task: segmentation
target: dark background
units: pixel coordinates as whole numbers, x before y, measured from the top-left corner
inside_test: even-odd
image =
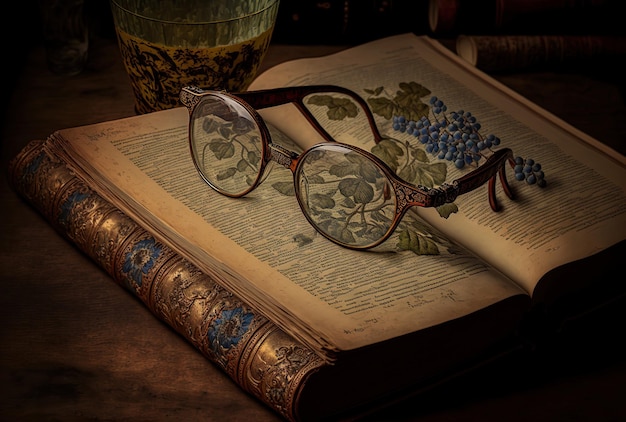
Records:
[[[453,40],[458,34],[476,34],[585,35],[626,36],[625,14],[626,2],[620,0],[528,1],[533,7],[519,8],[525,1],[511,0],[502,2],[507,10],[525,9],[500,24],[496,24],[496,0],[456,0],[457,15],[454,27],[444,32],[434,32],[429,25],[429,0],[281,0],[273,42],[282,44],[317,45],[352,45],[394,34],[409,32],[445,40]],[[10,17],[1,28],[6,57],[3,63],[4,81],[14,80],[21,70],[28,51],[42,43],[40,6],[52,0],[9,1],[12,11],[11,15],[18,18],[12,23]],[[91,37],[115,38],[115,34],[108,0],[85,0],[85,13],[88,20]],[[593,71],[597,77],[613,77],[618,73],[614,69],[624,70],[616,60],[612,65],[599,69],[591,63],[573,63],[577,68],[584,67],[586,72]],[[9,96],[13,85],[9,81],[2,91],[6,100]],[[7,101],[2,101],[3,116]]]
[[[64,416],[84,417],[63,405],[87,411],[87,404],[114,419],[146,420],[147,415],[177,421],[177,415],[198,415],[193,420],[230,415],[255,415],[273,421],[276,416],[245,396],[201,356],[153,316],[51,229],[36,213],[2,186],[2,253],[11,259],[3,258],[0,319],[1,359],[18,355],[23,366],[34,368],[20,380],[0,373],[0,420],[15,420],[23,405],[41,404],[43,420],[68,420]],[[481,420],[492,421],[617,420],[626,418],[626,348],[623,343],[625,305],[623,298],[570,331],[562,332],[521,365],[497,365],[433,392],[372,420],[402,419],[406,411],[419,421]],[[3,151],[13,153],[32,136],[46,136],[60,124],[89,123],[100,118],[133,112],[129,101],[126,109],[104,110],[93,99],[124,103],[131,95],[112,44],[115,38],[108,0],[85,0],[92,40],[88,71],[74,79],[49,75],[43,57],[38,1],[10,2],[14,9],[2,27],[4,46],[2,102],[3,123],[11,136],[2,139]],[[364,0],[336,1],[282,0],[273,42],[279,45],[293,45],[293,51],[307,51],[309,55],[336,50],[319,45],[345,46],[404,31],[430,35],[448,44],[459,34],[555,34],[624,36],[623,1],[542,2],[579,4],[579,8],[567,10],[557,9],[525,14],[501,29],[492,25],[493,1],[459,0],[458,27],[441,35],[430,30],[427,16],[428,0],[374,1]],[[557,67],[497,74],[493,77],[560,117],[624,154],[626,147],[624,64],[617,60],[570,62]],[[144,366],[144,370],[121,380],[111,380],[96,371],[110,362],[112,368]],[[6,397],[24,396],[24,402],[4,407]],[[21,97],[25,83],[34,85],[25,99]],[[127,361],[132,356],[140,356],[137,363]],[[7,329],[4,321],[18,321]],[[291,58],[280,50],[279,59]],[[95,372],[79,371],[75,368],[89,368]],[[2,156],[3,172],[8,157]],[[58,411],[59,418],[45,411]],[[206,414],[217,409],[224,413]],[[103,83],[98,88],[92,80]]]

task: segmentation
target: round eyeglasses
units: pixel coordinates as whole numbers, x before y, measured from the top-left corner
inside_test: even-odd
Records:
[[[189,109],[189,143],[193,162],[203,180],[219,193],[231,197],[242,197],[256,188],[268,173],[272,161],[292,170],[296,198],[305,217],[316,230],[328,239],[342,246],[353,249],[367,249],[377,246],[389,238],[408,209],[414,206],[435,207],[454,201],[458,195],[471,191],[489,181],[489,201],[493,210],[499,209],[495,196],[495,178],[499,175],[504,191],[509,198],[514,198],[505,175],[505,162],[514,160],[511,149],[503,148],[495,151],[482,166],[451,183],[434,188],[411,184],[401,179],[379,158],[370,152],[351,145],[334,141],[325,128],[304,104],[304,98],[315,93],[334,93],[349,97],[363,108],[376,143],[382,138],[365,101],[354,92],[338,86],[318,85],[291,87],[231,94],[192,87],[183,88],[180,95],[181,101]],[[300,154],[273,143],[267,126],[256,109],[293,102],[322,136],[329,141],[316,144]]]

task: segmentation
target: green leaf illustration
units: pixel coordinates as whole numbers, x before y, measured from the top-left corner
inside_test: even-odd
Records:
[[[358,108],[354,102],[347,98],[339,98],[328,95],[315,95],[309,98],[308,103],[319,106],[323,106],[328,108],[327,113],[328,118],[332,120],[342,120],[348,117],[355,118],[358,113]]]
[[[257,165],[260,163],[261,159],[260,154],[259,155],[258,151],[249,151],[247,154],[247,160],[252,164]]]
[[[332,165],[329,169],[329,174],[342,178],[348,176],[357,176],[360,170],[358,164],[346,161],[340,163]]]
[[[226,140],[217,138],[210,141],[209,147],[216,157],[219,160],[233,157],[235,153],[235,149],[232,143]]]
[[[399,165],[399,161],[398,157],[404,156],[404,152],[402,148],[394,141],[390,139],[384,139],[373,147],[370,151],[384,162],[390,167],[392,171],[396,171]]]
[[[247,161],[243,159],[240,159],[238,162],[236,167],[238,171],[243,172],[245,171],[248,166],[249,165]]]
[[[339,184],[339,189],[342,194],[347,197],[352,197],[357,204],[366,204],[372,201],[374,194],[374,190],[370,184],[362,178],[343,178]]]
[[[355,238],[352,232],[348,228],[344,228],[340,230],[334,235],[334,236],[340,239],[342,242],[351,244],[355,243]]]
[[[444,163],[419,163],[415,161],[409,164],[398,171],[398,176],[407,181],[416,185],[420,185],[428,187],[438,186],[445,182],[447,171],[447,165]]]
[[[223,180],[225,180],[232,177],[236,174],[237,170],[236,168],[232,167],[231,167],[217,174],[217,179],[218,181]]]
[[[385,88],[381,86],[371,90],[373,89],[364,89],[364,91],[370,95],[374,96],[378,96],[384,89]]]
[[[214,119],[213,118],[205,117],[202,123],[202,127],[205,132],[209,134],[212,133],[217,132],[223,124],[219,123]]]
[[[253,122],[247,118],[239,116],[233,121],[233,131],[239,135],[244,134],[252,130],[256,127],[254,122]]]
[[[427,155],[426,151],[423,150],[425,149],[417,148],[411,148],[411,156],[418,161],[423,163],[427,163],[430,161]]]
[[[416,98],[418,99],[430,95],[431,91],[417,82],[412,81],[407,83],[403,82],[399,83],[400,90],[397,93],[397,101],[402,104],[404,99],[411,102]]]
[[[325,209],[331,209],[335,207],[335,201],[329,195],[319,194],[313,194],[310,198],[310,202],[315,205],[316,208]]]
[[[394,115],[401,115],[402,112],[400,107],[395,103],[391,99],[383,97],[375,97],[371,98],[368,98],[367,101],[373,113],[381,116],[388,120],[392,119]]]
[[[458,206],[454,203],[448,203],[436,208],[441,217],[446,218],[446,219],[452,214],[458,212]]]
[[[293,240],[301,247],[311,243],[313,240],[312,238],[303,234],[298,234],[294,236]]]
[[[399,84],[400,90],[397,90],[395,98],[378,97],[384,90],[378,89],[369,92],[374,96],[367,99],[373,113],[377,114],[389,120],[396,116],[403,116],[409,120],[417,121],[422,117],[428,115],[430,109],[428,105],[420,100],[431,93],[427,88],[415,82],[404,82]]]
[[[273,188],[282,194],[288,196],[295,196],[295,190],[294,186],[292,182],[276,182],[272,184]]]
[[[230,138],[233,134],[233,132],[230,127],[230,124],[221,124],[217,129],[217,130],[222,137],[222,138],[226,139],[230,139]]]
[[[401,250],[409,250],[419,255],[439,255],[440,253],[439,249],[436,243],[426,236],[412,230],[407,230],[400,231],[397,247]]]

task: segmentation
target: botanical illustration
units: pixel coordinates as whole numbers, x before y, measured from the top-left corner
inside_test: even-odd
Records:
[[[425,87],[415,82],[399,83],[399,89],[390,96],[383,86],[372,89],[363,89],[368,96],[366,100],[372,112],[392,122],[392,127],[403,139],[383,133],[383,139],[371,148],[371,152],[382,160],[402,179],[413,184],[431,188],[442,185],[447,179],[448,162],[452,162],[458,169],[474,169],[501,144],[500,138],[493,134],[482,135],[481,125],[471,112],[462,110],[449,112],[444,102],[435,96]],[[397,228],[398,238],[397,249],[410,250],[418,254],[439,254],[438,243],[428,226],[415,215],[408,213]],[[331,120],[341,120],[358,115],[359,107],[347,98],[324,94],[315,95],[308,99],[308,105],[327,107],[326,117]],[[546,180],[540,164],[529,158],[524,159],[518,156],[512,164],[516,180],[541,187],[546,187]],[[357,203],[369,204],[374,198],[373,191],[364,189],[339,189],[345,196],[344,208],[352,208],[344,212],[353,212]],[[351,173],[350,185],[368,186],[362,165],[355,164]],[[440,215],[445,218],[458,211],[456,203],[449,203],[436,208]],[[381,213],[375,213],[378,221],[388,218]],[[344,165],[342,175],[345,179],[349,171]],[[337,222],[337,217],[333,216],[328,223]],[[362,197],[354,196],[357,191]],[[344,178],[343,185],[349,185]]]
[[[399,83],[399,89],[392,95],[383,87],[363,90],[368,96],[364,98],[373,114],[390,121],[393,134],[384,134],[369,148],[369,152],[384,162],[389,169],[377,164],[358,148],[342,143],[325,143],[314,146],[300,156],[294,182],[288,181],[275,182],[272,186],[281,194],[297,197],[306,218],[323,235],[344,246],[369,248],[391,231],[399,217],[396,212],[398,203],[426,203],[417,197],[432,188],[439,188],[447,182],[449,164],[461,169],[476,169],[502,142],[495,134],[483,135],[477,118],[468,111],[449,111],[443,101],[431,94],[430,90],[415,82]],[[243,195],[254,185],[261,168],[262,156],[260,135],[251,117],[239,114],[219,99],[203,102],[201,116],[209,116],[194,131],[197,164],[207,179],[222,193],[235,196]],[[393,236],[397,250],[408,250],[420,255],[439,254],[442,246],[449,252],[453,252],[453,246],[439,238],[431,227],[411,210],[402,217]],[[352,98],[336,93],[313,93],[304,102],[325,130],[327,125],[355,118],[365,111]],[[509,161],[517,179],[543,187],[546,183],[541,166],[532,160],[518,157]],[[425,188],[418,192],[405,190],[386,175],[389,170],[408,183]],[[438,213],[445,218],[458,211],[457,203],[450,202],[437,207]],[[311,237],[301,233],[294,237],[300,246],[312,242]],[[289,168],[292,160],[277,153],[277,160]]]

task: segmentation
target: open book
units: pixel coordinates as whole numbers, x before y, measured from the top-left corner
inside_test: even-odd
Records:
[[[294,197],[279,188],[293,182],[289,171],[276,166],[259,188],[244,198],[233,199],[218,194],[201,180],[191,160],[188,141],[188,111],[180,108],[93,125],[61,130],[12,165],[13,184],[32,201],[58,207],[56,214],[70,238],[110,260],[112,274],[244,387],[288,419],[313,419],[334,415],[446,377],[528,340],[518,333],[529,330],[529,315],[538,313],[558,322],[610,299],[619,285],[606,274],[623,254],[626,235],[626,159],[485,76],[431,39],[401,34],[325,57],[288,62],[267,71],[254,82],[250,90],[294,85],[331,84],[346,87],[361,95],[372,107],[381,133],[408,142],[417,138],[393,129],[393,114],[384,111],[408,96],[427,108],[432,94],[445,102],[448,110],[469,110],[482,124],[481,132],[496,134],[505,146],[542,164],[549,184],[543,189],[509,178],[517,199],[512,201],[497,191],[502,210],[494,213],[488,206],[487,185],[457,198],[447,211],[416,207],[407,217],[415,244],[407,245],[400,232],[372,251],[354,251],[339,246],[318,235],[302,214]],[[261,111],[276,143],[289,143],[304,149],[322,139],[291,104]],[[362,125],[351,119],[335,119],[338,140],[369,150],[375,146]],[[110,228],[103,223],[111,210],[101,211],[82,185],[137,224]],[[468,171],[428,154],[426,176],[437,170],[450,182]],[[63,191],[64,195],[28,186],[34,180],[50,181],[46,189]],[[199,273],[210,278],[194,291],[191,280]],[[72,232],[88,226],[89,242]],[[281,385],[266,385],[270,368]],[[279,327],[281,340],[268,341],[274,331],[267,327]],[[581,295],[590,297],[587,304],[571,299]],[[167,287],[154,280],[169,275]],[[38,168],[47,161],[55,163],[44,171]],[[322,117],[329,107],[321,105],[318,111]]]

